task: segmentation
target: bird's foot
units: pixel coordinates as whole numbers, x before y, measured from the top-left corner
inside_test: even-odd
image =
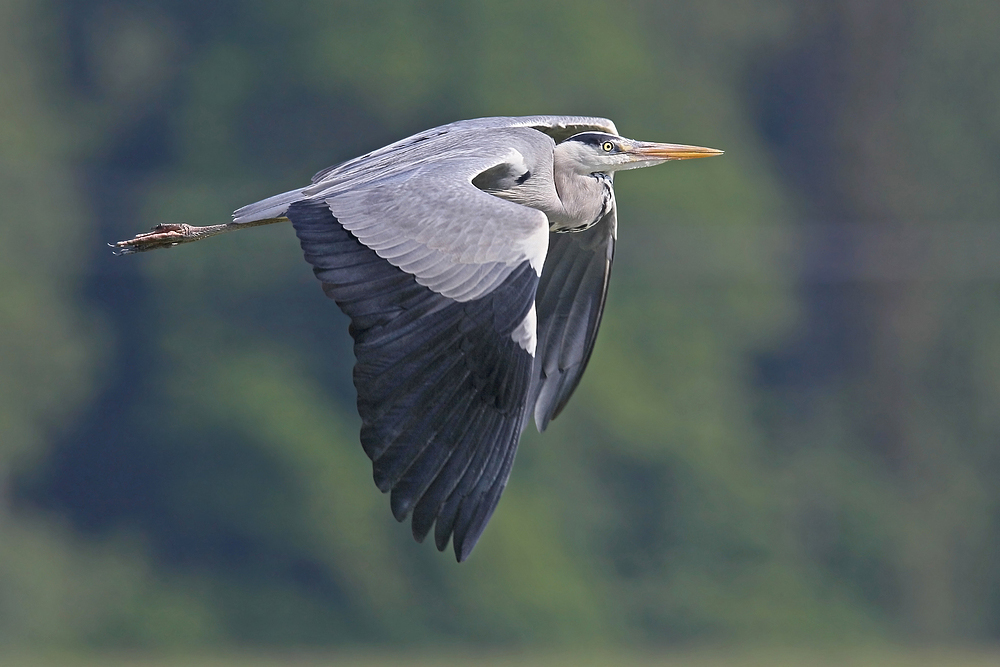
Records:
[[[130,254],[162,248],[172,247],[182,243],[187,243],[204,239],[239,227],[253,225],[237,225],[232,223],[200,227],[182,223],[166,223],[157,225],[149,232],[140,234],[131,239],[115,243],[110,245],[118,255]]]
[[[206,226],[194,226],[184,223],[171,223],[159,224],[150,231],[138,235],[131,239],[114,243],[109,245],[117,255],[123,255],[176,246],[178,244],[194,242],[230,231],[283,222],[288,222],[288,217],[280,217],[237,223],[233,222]]]
[[[139,234],[131,239],[109,244],[117,255],[125,255],[167,247],[171,247],[190,239],[195,228],[185,223],[168,223],[156,225],[151,231]]]

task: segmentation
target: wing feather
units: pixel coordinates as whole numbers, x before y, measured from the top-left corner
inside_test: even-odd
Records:
[[[339,222],[368,247],[395,266],[413,274],[419,283],[442,295],[461,301],[478,298],[494,290],[518,265],[527,260],[534,266],[543,266],[545,247],[532,240],[548,234],[548,221],[543,212],[489,195],[471,184],[475,174],[506,157],[492,158],[453,158],[418,169],[405,179],[372,186],[357,185],[344,190],[327,190],[321,194]],[[483,265],[488,265],[490,282],[472,282],[468,278]],[[441,262],[429,262],[429,249],[439,254]],[[550,161],[551,145],[539,148]]]
[[[617,224],[614,206],[598,224],[583,232],[551,234],[549,247],[536,298],[538,339],[529,405],[533,406],[536,425],[541,432],[560,413],[579,383],[591,355],[603,312],[612,263]]]

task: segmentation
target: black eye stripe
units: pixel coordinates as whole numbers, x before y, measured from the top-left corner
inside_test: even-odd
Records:
[[[569,138],[568,141],[576,141],[596,147],[608,152],[617,148],[616,138],[612,135],[601,132],[583,132]],[[609,143],[611,145],[611,149],[606,148]]]

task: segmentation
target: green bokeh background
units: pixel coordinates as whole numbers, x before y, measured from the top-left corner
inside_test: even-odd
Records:
[[[22,650],[398,650],[645,649],[757,645],[989,645],[1000,639],[1000,95],[1000,5],[985,1],[828,0],[819,2],[368,1],[2,0],[0,14],[0,198],[6,206],[0,245],[0,646]],[[427,127],[466,117],[547,113],[610,116],[627,137],[720,147],[726,157],[621,174],[616,183],[621,230],[605,321],[589,370],[569,407],[543,436],[527,431],[508,489],[473,557],[460,566],[394,523],[358,442],[346,319],[323,297],[289,227],[261,228],[168,252],[114,258],[105,244],[165,221],[216,224],[242,204],[300,185],[316,170]]]

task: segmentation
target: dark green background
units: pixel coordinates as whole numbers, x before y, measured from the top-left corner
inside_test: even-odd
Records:
[[[495,2],[3,0],[0,9],[0,389],[0,639],[4,646],[168,647],[217,646],[648,646],[746,642],[991,642],[1000,639],[1000,44],[996,2],[870,1]],[[321,293],[289,227],[260,228],[163,253],[115,258],[105,244],[166,221],[217,224],[239,205],[306,183],[312,172],[427,127],[466,117],[549,113],[609,116],[627,137],[722,147],[726,156],[619,175],[620,242],[604,325],[588,373],[569,407],[543,437],[528,430],[505,497],[472,558],[465,565],[412,540],[374,487],[358,440],[346,320]]]

